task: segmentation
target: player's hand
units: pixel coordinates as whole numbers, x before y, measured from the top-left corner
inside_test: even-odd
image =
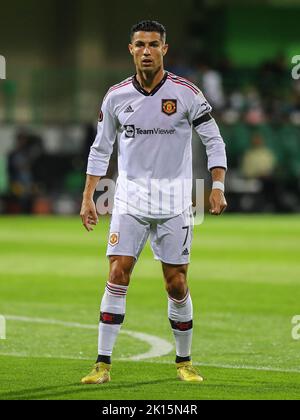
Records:
[[[93,231],[93,226],[96,226],[98,223],[98,216],[96,211],[96,207],[94,202],[93,199],[83,199],[82,206],[80,214],[82,221],[83,225],[88,232]]]
[[[227,204],[223,191],[219,189],[213,189],[210,196],[209,200],[211,208],[210,210],[210,214],[217,216],[222,214],[226,209],[227,208]]]

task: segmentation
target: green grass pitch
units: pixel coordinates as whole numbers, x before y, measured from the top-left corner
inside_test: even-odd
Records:
[[[163,356],[135,361],[125,359],[148,352],[151,347],[146,341],[123,332],[119,337],[115,351],[111,383],[100,386],[82,386],[79,379],[88,373],[95,359],[97,350],[97,325],[100,301],[108,274],[108,264],[105,254],[109,219],[104,219],[92,234],[84,232],[79,218],[0,218],[0,314],[7,316],[7,340],[0,340],[0,399],[95,399],[102,400],[125,399],[184,399],[300,399],[300,342],[292,339],[292,318],[300,313],[300,216],[239,216],[225,215],[219,218],[206,217],[204,224],[195,228],[191,265],[189,271],[189,282],[194,305],[194,323],[193,359],[206,379],[204,384],[186,384],[177,380],[174,364],[174,350]],[[154,261],[148,244],[134,270],[128,296],[124,330],[148,334],[174,344],[167,317],[167,301],[159,262]]]

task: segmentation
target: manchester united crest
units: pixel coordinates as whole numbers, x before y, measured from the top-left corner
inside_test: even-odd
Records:
[[[163,100],[162,101],[162,112],[167,115],[170,116],[176,113],[177,111],[177,100],[171,99],[165,99]]]
[[[117,245],[119,242],[119,233],[112,233],[110,234],[109,243],[112,247],[113,246]]]

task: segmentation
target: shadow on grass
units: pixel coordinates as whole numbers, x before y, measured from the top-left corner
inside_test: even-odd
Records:
[[[107,393],[111,392],[112,390],[125,389],[131,389],[138,388],[142,386],[153,385],[173,382],[177,382],[177,379],[169,378],[168,379],[138,382],[124,382],[116,384],[109,383],[100,385],[84,385],[76,383],[66,384],[60,386],[44,387],[30,389],[26,389],[15,392],[4,393],[0,394],[0,400],[10,399],[8,400],[37,399],[51,399],[57,397],[65,397],[69,395],[83,394],[81,393],[89,394],[99,390],[99,395],[102,396]],[[61,392],[57,392],[60,388]],[[71,389],[65,389],[71,387]]]

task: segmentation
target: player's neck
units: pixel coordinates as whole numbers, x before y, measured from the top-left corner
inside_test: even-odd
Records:
[[[165,71],[164,68],[160,68],[156,73],[149,74],[147,71],[147,73],[143,72],[137,69],[137,77],[136,75],[137,80],[143,89],[147,91],[148,92],[150,92],[161,82],[165,75]]]

